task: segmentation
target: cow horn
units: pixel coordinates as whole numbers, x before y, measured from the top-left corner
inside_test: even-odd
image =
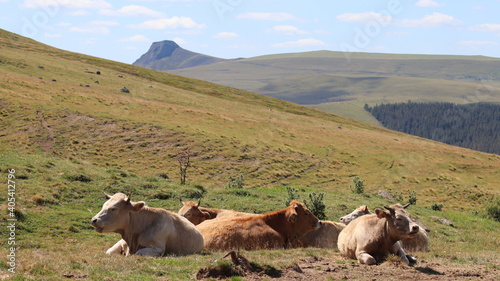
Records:
[[[109,198],[113,197],[105,192],[103,192],[105,196],[106,199],[111,199]]]
[[[126,202],[129,203],[131,202],[131,194],[127,194],[127,198]]]
[[[184,205],[184,203],[181,196],[180,198],[179,196],[179,200],[182,205]]]
[[[390,207],[386,206],[384,206],[384,208],[392,212],[394,212],[394,209]]]
[[[407,204],[402,207],[405,209],[412,204],[410,203]]]
[[[199,207],[201,202],[201,198],[199,198],[199,200],[197,204],[197,207]]]

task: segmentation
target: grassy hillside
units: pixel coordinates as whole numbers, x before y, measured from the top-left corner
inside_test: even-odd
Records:
[[[500,59],[478,56],[399,55],[395,54],[346,53],[327,51],[269,55],[190,68],[175,70],[174,73],[248,90],[286,100],[309,105],[340,115],[375,124],[372,118],[368,118],[363,109],[365,103],[372,105],[405,101],[443,101],[461,104],[475,102],[500,102],[499,96],[495,94],[500,90],[500,73],[498,69]],[[352,110],[341,110],[346,105]]]
[[[375,208],[391,202],[376,195],[381,188],[406,199],[412,190],[417,192],[418,202],[411,211],[431,229],[431,252],[418,254],[420,258],[456,266],[461,263],[479,264],[494,271],[499,269],[498,222],[485,218],[485,205],[500,192],[500,157],[459,148],[391,131],[288,102],[206,82],[56,49],[0,29],[0,175],[5,183],[10,173],[16,177],[16,231],[19,280],[29,279],[58,280],[62,278],[86,278],[94,280],[184,280],[193,278],[199,268],[208,266],[223,254],[207,252],[189,257],[143,258],[108,257],[103,253],[118,239],[117,235],[96,233],[88,222],[102,208],[102,191],[132,193],[133,200],[144,200],[151,206],[177,211],[180,206],[178,197],[195,200],[201,197],[204,205],[260,213],[283,208],[287,195],[285,186],[297,187],[300,200],[307,199],[310,192],[324,192],[327,218],[334,220],[362,204]],[[308,250],[283,250],[248,254],[253,258],[277,267],[288,266],[303,256],[332,256],[342,262],[336,251]],[[0,238],[3,258],[7,255],[8,228],[4,227],[10,214],[6,204],[2,204]],[[179,155],[188,152],[191,157],[186,186],[179,184]],[[366,181],[365,194],[353,194],[350,189],[354,175]],[[244,189],[226,188],[229,178],[244,176]],[[0,259],[0,278],[11,277],[6,260]],[[455,229],[430,218],[433,214],[454,221]],[[442,212],[429,209],[432,203],[444,204]],[[7,203],[6,184],[0,200]],[[120,92],[121,87],[129,89],[129,93]]]

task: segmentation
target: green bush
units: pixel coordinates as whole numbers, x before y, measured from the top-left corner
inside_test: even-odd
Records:
[[[441,211],[443,207],[443,204],[441,204],[433,203],[430,208],[435,211]]]
[[[293,200],[298,200],[299,198],[297,194],[298,190],[298,189],[288,186],[286,186],[287,192],[288,197],[287,198],[285,202],[285,207],[288,207]]]
[[[487,203],[486,207],[486,211],[487,217],[496,221],[500,222],[500,197],[495,197],[495,198],[488,203]]]
[[[241,174],[235,178],[230,177],[228,182],[227,185],[228,188],[243,188],[244,184],[244,178],[242,174]]]
[[[417,200],[418,200],[416,195],[416,191],[411,191],[408,197],[408,203],[410,203],[410,205],[416,205]],[[409,190],[408,191],[409,193]]]
[[[354,187],[351,187],[351,189],[354,193],[359,194],[365,193],[364,192],[364,180],[362,180],[357,176],[356,175],[353,179],[353,181]]]
[[[317,218],[321,220],[325,220],[326,219],[325,210],[326,206],[323,201],[324,192],[317,194],[313,192],[309,194],[310,203],[306,200],[304,200],[304,203],[307,207]]]

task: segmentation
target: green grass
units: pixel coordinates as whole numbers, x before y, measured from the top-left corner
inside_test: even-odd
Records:
[[[63,51],[2,31],[0,35],[0,74],[0,175],[5,183],[9,169],[15,169],[20,269],[20,279],[61,280],[64,275],[99,280],[110,278],[125,280],[149,279],[180,280],[192,279],[200,268],[208,266],[225,254],[208,252],[193,256],[157,258],[105,256],[104,252],[120,238],[116,235],[96,233],[88,222],[104,204],[103,193],[126,192],[135,200],[176,212],[180,207],[179,196],[186,200],[196,200],[203,194],[202,205],[248,212],[263,213],[283,208],[287,197],[286,186],[297,188],[299,200],[308,199],[308,194],[323,192],[327,219],[334,221],[361,205],[368,205],[371,209],[391,203],[375,194],[383,188],[394,194],[417,191],[418,202],[410,210],[431,229],[431,251],[421,255],[447,263],[458,262],[492,264],[498,259],[499,240],[491,239],[500,223],[486,217],[484,204],[500,194],[500,157],[446,145],[394,132],[306,107],[251,93],[161,72]],[[279,268],[289,266],[302,257],[312,255],[328,255],[329,251],[318,249],[295,249],[244,253],[253,261]],[[191,164],[187,171],[187,185],[180,185],[177,156],[188,149],[192,153]],[[354,194],[348,189],[356,175],[365,181],[365,194]],[[229,179],[244,175],[244,189],[226,188]],[[443,225],[431,219],[432,214],[454,221],[455,228]],[[0,234],[2,253],[7,250],[5,240],[7,228],[1,227]],[[3,203],[0,212],[3,223],[8,217],[7,206]],[[444,205],[442,211],[431,211],[430,205],[437,202]],[[4,260],[0,260],[1,275],[9,268]],[[118,91],[124,85],[132,91],[128,95]],[[2,192],[0,202],[6,202],[8,193]],[[100,76],[86,72],[101,70]]]

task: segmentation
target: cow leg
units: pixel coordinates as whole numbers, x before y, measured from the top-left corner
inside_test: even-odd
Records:
[[[164,250],[159,248],[153,247],[151,248],[143,248],[137,251],[136,253],[137,255],[152,256],[162,256],[164,252]]]
[[[128,253],[128,246],[126,242],[122,239],[121,239],[106,251],[106,254],[120,254],[127,255]]]
[[[359,263],[363,264],[372,265],[376,264],[376,259],[365,251],[359,251],[361,252],[356,252],[356,256]]]
[[[393,245],[391,250],[392,254],[399,256],[401,259],[406,265],[410,265],[410,262],[406,254],[401,246],[400,241],[398,241]],[[416,260],[415,261],[416,263]]]

